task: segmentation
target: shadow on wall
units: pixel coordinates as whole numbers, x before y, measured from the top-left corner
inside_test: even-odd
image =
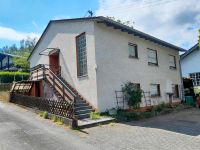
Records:
[[[152,128],[165,130],[177,133],[179,133],[192,136],[199,136],[200,134],[200,112],[198,109],[194,108],[190,109],[188,109],[177,113],[173,113],[152,118],[144,120],[137,121],[125,122],[123,123],[125,124],[133,126],[136,126],[148,128]]]

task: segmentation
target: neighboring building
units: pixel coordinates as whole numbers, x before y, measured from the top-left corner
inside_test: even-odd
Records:
[[[16,70],[16,67],[15,69],[14,65],[12,58],[14,57],[18,57],[10,54],[0,52],[0,69],[1,71],[5,71]]]
[[[185,53],[181,55],[181,59],[180,63],[181,61],[182,75],[184,77],[188,77],[192,78],[193,82],[193,85],[197,87],[200,86],[200,47],[199,49],[198,44],[195,45],[186,52]]]
[[[52,86],[60,84],[66,84],[66,91],[69,87],[73,87],[72,90],[77,90],[80,95],[84,97],[93,108],[103,111],[117,106],[115,91],[120,91],[122,85],[128,81],[139,84],[141,88],[146,92],[150,92],[150,98],[153,105],[170,102],[168,93],[173,93],[173,102],[180,102],[181,93],[180,91],[181,81],[179,61],[179,51],[185,51],[183,49],[161,40],[139,31],[109,19],[104,17],[92,17],[90,18],[81,18],[61,20],[56,20],[50,21],[47,27],[36,45],[29,58],[30,66],[33,67],[32,80],[38,81],[43,80],[45,73],[49,74],[46,78],[50,81]],[[38,86],[40,92],[37,92],[36,96],[42,96],[49,95],[50,88],[44,89],[49,85],[44,83]],[[38,73],[37,69],[41,67],[39,64],[47,64],[54,74],[49,71]],[[147,106],[143,100],[141,107]],[[58,93],[63,88],[57,88]],[[46,90],[48,94],[44,94]],[[52,93],[52,97],[56,97]],[[53,82],[57,79],[56,83]]]

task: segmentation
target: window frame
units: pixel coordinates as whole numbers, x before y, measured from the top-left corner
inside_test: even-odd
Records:
[[[149,85],[151,86],[150,87],[154,85],[155,87],[156,85],[157,90],[157,94],[155,95],[156,94],[152,95],[151,92],[151,88],[150,91],[150,97],[161,97],[161,93],[160,84],[157,84],[153,83]]]
[[[77,77],[79,78],[88,76],[88,72],[87,59],[87,45],[86,36],[86,32],[84,32],[80,34],[75,37],[76,51],[76,56],[77,70]],[[78,43],[77,45],[78,39],[82,36],[84,35],[85,37],[85,54],[86,68],[86,72],[85,70],[86,73],[85,74],[81,74],[79,60]]]
[[[171,66],[170,61],[169,59],[169,68],[172,69],[176,69],[177,67],[176,60],[176,56],[169,54],[169,57],[173,57],[174,59],[174,66]]]
[[[172,84],[172,92],[173,92],[173,96],[174,98],[179,98],[180,95],[179,95],[179,85],[178,84]],[[174,86],[174,89],[173,89],[173,86]],[[176,92],[176,93],[175,92]],[[175,94],[174,94],[175,93]]]
[[[129,42],[128,45],[129,58],[138,58],[138,48],[137,44],[136,44]],[[133,46],[135,49],[135,56],[131,56],[130,53],[130,49],[129,51],[130,46]]]
[[[152,49],[148,48],[147,47],[148,52],[147,56],[148,54],[148,65],[151,65],[158,66],[158,57],[157,50]],[[150,62],[149,61],[149,51],[154,51],[156,55],[156,63]]]

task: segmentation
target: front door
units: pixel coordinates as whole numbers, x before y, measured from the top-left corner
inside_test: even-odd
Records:
[[[50,55],[49,56],[49,61],[50,69],[57,75],[61,74],[60,73],[60,69],[59,58],[59,53],[54,53]]]

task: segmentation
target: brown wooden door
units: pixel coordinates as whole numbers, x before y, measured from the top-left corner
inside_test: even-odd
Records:
[[[49,55],[49,62],[50,68],[55,74],[59,75],[60,74],[60,70],[59,57],[59,53],[56,53]]]

